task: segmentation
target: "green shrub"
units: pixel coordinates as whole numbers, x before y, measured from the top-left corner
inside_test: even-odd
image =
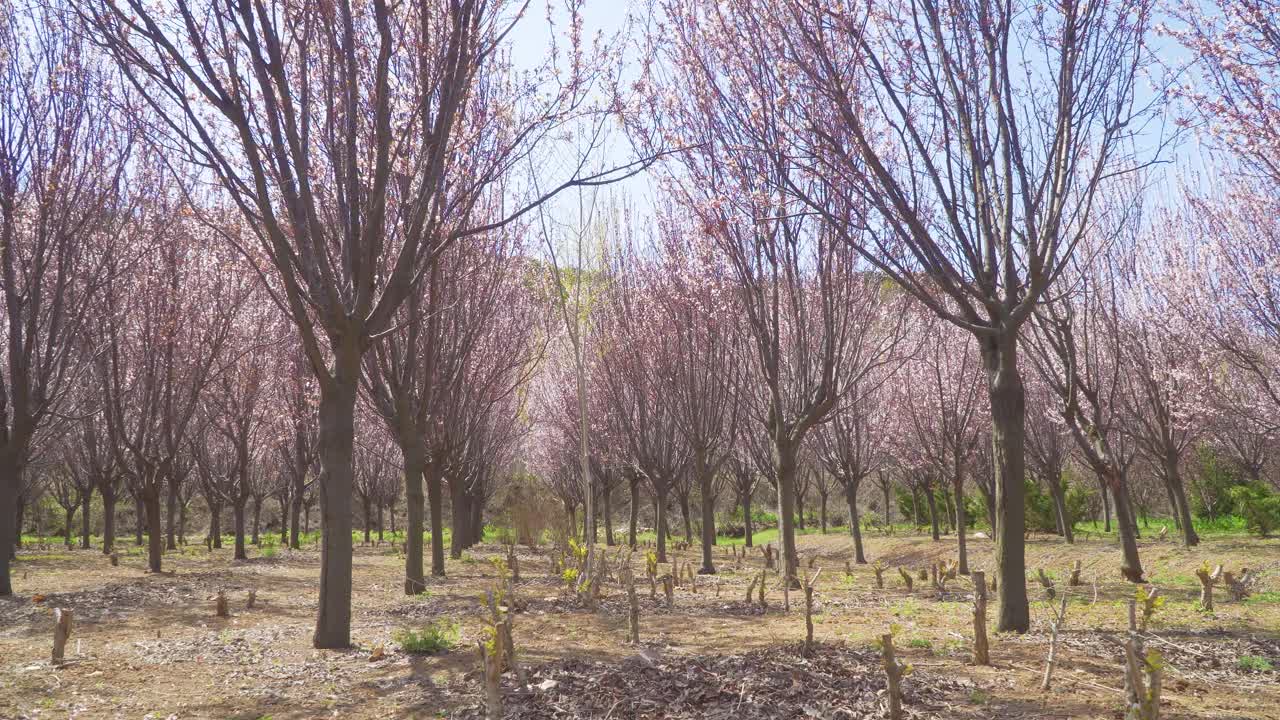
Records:
[[[1215,450],[1210,445],[1200,445],[1196,449],[1190,477],[1191,490],[1189,499],[1192,511],[1198,519],[1211,521],[1231,512],[1233,507],[1232,490],[1243,483],[1237,468],[1219,458]]]
[[[1273,534],[1280,526],[1280,496],[1264,487],[1250,484],[1238,486],[1231,489],[1231,496],[1235,504],[1238,514],[1244,518],[1246,527],[1249,532],[1264,537]]]
[[[403,652],[418,654],[433,654],[450,650],[457,639],[458,627],[456,623],[449,621],[438,621],[424,627],[421,631],[404,630],[397,633],[393,636]]]

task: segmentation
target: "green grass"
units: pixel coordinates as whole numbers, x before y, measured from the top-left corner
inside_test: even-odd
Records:
[[[1244,655],[1239,658],[1237,662],[1237,668],[1244,671],[1255,672],[1270,672],[1275,670],[1273,663],[1266,658],[1252,655]]]
[[[458,627],[455,622],[447,621],[438,621],[424,627],[420,631],[404,630],[398,632],[392,637],[400,646],[402,651],[415,654],[434,654],[446,651],[452,648],[458,637]]]

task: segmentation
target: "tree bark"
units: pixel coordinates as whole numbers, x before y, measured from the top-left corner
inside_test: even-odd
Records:
[[[786,581],[795,584],[797,578],[798,556],[795,541],[795,517],[796,493],[795,482],[797,469],[796,454],[797,450],[787,438],[775,438],[774,448],[777,467],[777,476],[779,500],[779,520]]]
[[[1122,558],[1121,573],[1129,582],[1142,583],[1144,574],[1139,557],[1137,543],[1136,524],[1132,518],[1128,500],[1128,494],[1124,487],[1125,483],[1123,477],[1117,476],[1110,479],[1108,483],[1115,501],[1115,511],[1118,533],[1122,548]]]
[[[1025,488],[1025,389],[1016,364],[1016,334],[991,338],[979,338],[988,375],[988,388],[992,420],[992,439],[995,477],[994,481],[998,527],[995,532],[1000,604],[997,631],[1025,633],[1029,630],[1030,618],[1025,579]]]
[[[143,525],[146,521],[146,513],[141,495],[135,495],[135,544],[140,547],[144,544],[143,529]]]
[[[64,542],[65,548],[69,550],[73,548],[74,539],[74,518],[77,507],[79,503],[75,502],[68,508],[64,509],[65,516],[64,531]]]
[[[936,542],[940,540],[940,526],[937,508],[935,489],[930,485],[924,492],[926,498],[931,528],[932,540]]]
[[[300,536],[302,532],[303,494],[300,481],[296,486],[291,505],[291,518],[289,534],[289,548],[296,550],[301,550],[300,540]]]
[[[825,493],[820,493],[820,497],[819,501],[820,507],[820,532],[824,535],[828,533],[827,511],[828,495]]]
[[[164,536],[163,532],[160,502],[160,488],[153,483],[151,490],[144,491],[144,508],[148,531],[148,568],[150,572],[155,573],[161,572]]]
[[[714,477],[704,458],[699,457],[696,461],[696,472],[700,478],[701,506],[702,566],[700,570],[701,574],[716,574],[716,569],[713,562],[712,549],[715,544],[716,534],[714,512],[713,483]]]
[[[656,526],[657,560],[661,563],[667,562],[666,546],[667,534],[667,500],[668,490],[664,489],[655,492],[656,504]]]
[[[752,504],[751,492],[742,493],[742,506],[744,522],[744,546],[748,548],[753,547]]]
[[[692,531],[691,514],[689,501],[689,497],[687,493],[677,493],[684,526],[684,532],[685,542],[692,542]]]
[[[114,492],[100,492],[103,499],[103,536],[102,551],[104,555],[110,555],[114,548],[117,498]]]
[[[321,561],[319,602],[313,644],[318,650],[350,647],[352,568],[351,506],[354,481],[353,473],[354,417],[360,367],[360,351],[349,347],[338,350],[335,360],[337,371],[330,382],[322,383],[319,407],[319,442],[321,467],[318,480],[321,510]]]
[[[256,495],[253,499],[253,510],[252,515],[251,538],[250,543],[255,546],[260,545],[260,525],[262,498]]]
[[[630,490],[629,528],[628,543],[629,547],[634,550],[637,544],[637,535],[638,517],[640,497],[639,490],[641,479],[638,473],[633,473],[629,480]]]
[[[221,549],[222,545],[221,514],[222,506],[220,502],[216,502],[210,508],[210,526],[209,533],[211,549]]]
[[[245,539],[246,521],[246,498],[239,498],[232,503],[233,507],[234,537],[234,560],[247,560],[246,543]]]
[[[603,508],[603,515],[605,531],[605,543],[607,547],[611,547],[615,545],[614,533],[612,522],[612,485],[605,482],[602,490]]]
[[[855,555],[855,562],[859,564],[866,564],[862,539],[860,529],[859,515],[857,503],[858,482],[850,481],[844,484],[846,501],[849,512],[850,531],[854,543]]]
[[[91,523],[91,511],[92,485],[84,494],[82,498],[82,507],[81,511],[82,515],[81,542],[81,549],[90,549]]]
[[[165,483],[167,495],[166,500],[166,524],[165,528],[166,546],[167,550],[177,550],[176,534],[178,497],[177,486],[175,482],[171,480]]]
[[[1171,493],[1174,498],[1174,510],[1180,520],[1184,546],[1191,547],[1198,545],[1200,540],[1195,530],[1186,495],[1185,488],[1182,482],[1178,465],[1178,456],[1170,451],[1165,457],[1165,473]]]
[[[963,477],[958,460],[954,472],[954,479],[953,483],[955,520],[958,546],[958,573],[962,575],[969,575],[969,570],[967,558],[967,546],[966,529],[967,523],[963,492]]]
[[[21,530],[16,506],[18,502],[18,488],[21,481],[21,469],[11,456],[11,451],[0,449],[0,596],[8,596],[13,594],[11,578],[11,559],[15,550]]]

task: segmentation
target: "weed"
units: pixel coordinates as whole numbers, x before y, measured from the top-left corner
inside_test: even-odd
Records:
[[[1275,670],[1273,663],[1268,659],[1260,656],[1250,655],[1243,655],[1237,659],[1237,668],[1243,671],[1254,672],[1271,672]]]
[[[446,651],[452,648],[457,639],[458,633],[458,627],[456,623],[447,621],[438,621],[424,627],[421,631],[405,630],[396,633],[393,637],[404,652],[418,654],[433,654]]]

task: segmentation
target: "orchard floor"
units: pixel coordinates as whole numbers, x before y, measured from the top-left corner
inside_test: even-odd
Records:
[[[876,590],[872,567],[854,565],[851,578],[843,570],[853,548],[846,534],[801,536],[798,549],[823,569],[815,595],[816,657],[800,658],[797,647],[806,630],[800,593],[793,593],[788,614],[776,576],[769,582],[766,614],[744,602],[746,587],[762,562],[757,551],[739,568],[717,547],[720,574],[677,589],[671,611],[641,583],[642,649],[626,645],[625,595],[612,583],[598,613],[584,611],[549,578],[547,553],[521,548],[519,596],[528,604],[515,620],[516,647],[538,690],[508,705],[512,717],[883,717],[877,688],[883,688],[872,639],[894,626],[898,652],[914,666],[906,681],[908,708],[915,717],[979,718],[1066,717],[1120,718],[1123,699],[1120,643],[1133,586],[1119,580],[1114,540],[1084,537],[1071,547],[1053,537],[1034,537],[1027,546],[1029,577],[1042,566],[1065,588],[1066,570],[1076,558],[1084,562],[1084,586],[1071,589],[1053,690],[1038,691],[1048,642],[1049,611],[1038,583],[1029,580],[1033,620],[1030,634],[993,636],[990,668],[970,664],[971,621],[968,580],[955,580],[942,599],[919,580],[908,594],[894,566],[918,567],[954,556],[954,536],[937,543],[920,536],[867,537],[868,557],[887,564],[884,590]],[[392,546],[358,546],[354,561],[353,650],[319,652],[309,647],[318,585],[318,553],[311,549],[233,563],[230,549],[208,553],[202,545],[167,554],[163,574],[145,574],[145,557],[132,547],[113,568],[98,551],[23,550],[14,569],[16,597],[0,599],[0,718],[362,718],[475,717],[480,699],[475,644],[483,626],[478,599],[492,584],[497,546],[480,546],[449,566],[449,578],[432,580],[428,595],[410,599],[401,593],[402,562]],[[1280,671],[1280,641],[1280,541],[1226,535],[1187,551],[1172,541],[1142,540],[1141,550],[1148,577],[1168,599],[1155,616],[1148,644],[1165,655],[1165,718],[1280,718]],[[1251,600],[1232,603],[1220,587],[1214,613],[1200,612],[1194,570],[1206,561],[1263,571]],[[391,638],[394,632],[447,618],[460,623],[455,650],[434,656],[406,655]],[[76,622],[65,667],[50,667],[53,607],[72,608]],[[993,544],[970,540],[971,567],[991,570]],[[229,620],[214,617],[213,595],[225,590],[233,611]],[[257,591],[254,609],[244,607],[250,589]],[[696,562],[697,547],[676,554]],[[644,579],[643,558],[637,553],[637,577]]]

